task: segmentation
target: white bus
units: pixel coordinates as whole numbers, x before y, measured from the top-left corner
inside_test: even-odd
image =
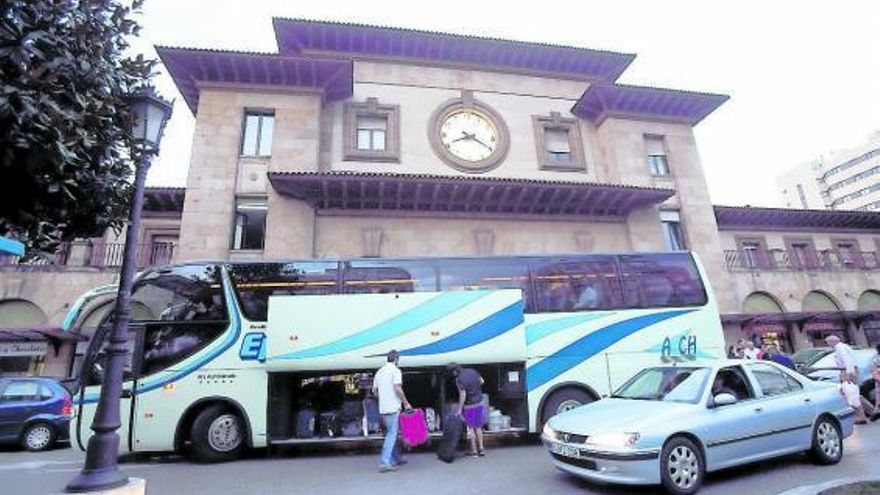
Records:
[[[234,460],[245,448],[378,437],[377,430],[340,427],[337,413],[350,415],[369,389],[370,373],[382,365],[389,350],[398,349],[406,393],[414,407],[433,408],[439,416],[458,396],[444,366],[453,361],[479,370],[490,405],[509,420],[508,432],[538,432],[551,415],[607,395],[639,369],[662,361],[724,357],[724,342],[716,304],[699,262],[688,252],[503,257],[315,260],[302,261],[189,263],[153,269],[141,274],[134,285],[129,357],[122,400],[121,449],[131,451],[186,451],[202,461]],[[76,361],[77,399],[70,437],[75,448],[86,446],[103,376],[103,348],[111,325],[107,290],[97,290],[75,304],[67,320],[72,332],[91,325],[93,337]],[[310,411],[326,426],[300,428],[296,422]]]

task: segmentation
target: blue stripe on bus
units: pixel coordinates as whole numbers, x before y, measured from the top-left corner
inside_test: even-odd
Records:
[[[615,314],[614,312],[593,312],[591,313],[572,315],[564,317],[546,320],[526,326],[526,338],[527,344],[531,344],[549,336],[555,333],[572,327],[584,323]]]
[[[230,288],[231,284],[226,280],[224,292],[227,300],[227,306],[230,316],[230,328],[221,344],[214,347],[197,359],[178,370],[174,371],[169,374],[143,380],[138,383],[137,394],[145,393],[161,387],[167,384],[181,379],[209,363],[224,352],[237,341],[241,330],[241,319],[235,302],[235,298]],[[99,395],[88,394],[84,396],[82,401],[75,401],[76,405],[95,403],[99,401]]]
[[[454,351],[477,345],[503,334],[523,323],[523,304],[521,300],[470,326],[450,336],[432,343],[400,351],[400,355],[407,356],[448,353]]]
[[[591,357],[603,351],[615,343],[643,329],[666,320],[690,313],[696,310],[674,310],[643,315],[611,324],[587,335],[577,340],[526,369],[526,378],[529,392],[545,384]]]
[[[491,291],[474,291],[444,292],[404,312],[364,330],[329,343],[291,353],[270,357],[271,360],[305,359],[341,353],[359,349],[380,343],[409,333],[450,315],[450,314],[491,294]]]

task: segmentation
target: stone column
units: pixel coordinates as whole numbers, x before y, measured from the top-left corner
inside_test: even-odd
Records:
[[[868,342],[864,332],[860,325],[853,320],[846,320],[846,329],[848,338],[853,345],[861,347],[868,347]]]

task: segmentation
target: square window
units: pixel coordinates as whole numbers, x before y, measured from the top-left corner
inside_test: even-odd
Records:
[[[550,116],[533,116],[534,133],[540,168],[565,171],[584,171],[586,166],[577,119],[564,118],[557,112],[551,112]]]
[[[244,120],[241,155],[246,156],[271,156],[272,139],[274,128],[274,114],[262,112],[246,112]]]
[[[235,222],[233,238],[233,249],[244,250],[262,250],[264,246],[267,208],[267,203],[265,198],[256,198],[252,199],[239,199],[236,203]]]
[[[348,102],[344,107],[344,125],[346,138],[343,143],[343,160],[355,160],[389,162],[399,161],[399,106],[379,104],[375,98],[369,98],[363,103]]]
[[[647,163],[648,167],[652,175],[669,175],[670,171],[667,159],[666,152],[665,140],[663,136],[655,136],[647,135],[644,137]]]

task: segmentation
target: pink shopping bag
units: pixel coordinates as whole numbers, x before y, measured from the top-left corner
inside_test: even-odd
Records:
[[[428,438],[428,433],[423,409],[415,409],[409,412],[401,412],[399,417],[400,431],[402,442],[407,446],[411,447],[420,445],[426,442]]]

